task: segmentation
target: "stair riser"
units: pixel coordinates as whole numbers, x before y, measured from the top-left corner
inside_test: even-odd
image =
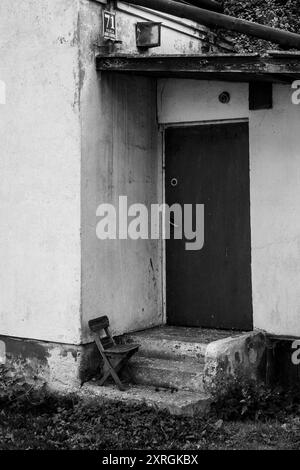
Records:
[[[180,360],[187,360],[192,359],[196,360],[201,363],[204,363],[205,359],[205,354],[207,345],[196,343],[186,343],[173,341],[161,340],[147,340],[144,338],[140,338],[138,336],[134,337],[134,341],[141,345],[139,350],[139,354],[145,357],[149,357],[165,359]],[[129,339],[133,342],[133,338]]]
[[[135,383],[143,385],[148,385],[165,388],[183,390],[188,390],[198,392],[204,392],[203,381],[203,375],[201,372],[193,374],[180,371],[177,374],[175,371],[162,369],[156,369],[149,367],[141,367],[138,365],[132,364],[131,369]]]

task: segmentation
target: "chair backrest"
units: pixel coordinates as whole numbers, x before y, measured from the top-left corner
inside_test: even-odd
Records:
[[[97,341],[100,347],[99,340],[104,350],[111,347],[115,345],[115,343],[109,329],[109,320],[107,316],[103,316],[93,319],[88,322],[90,330],[93,332],[97,340],[96,343]],[[102,337],[100,335],[102,331],[105,331],[106,336]]]
[[[109,320],[107,316],[102,316],[91,320],[88,322],[90,330],[94,332],[99,332],[109,327]]]

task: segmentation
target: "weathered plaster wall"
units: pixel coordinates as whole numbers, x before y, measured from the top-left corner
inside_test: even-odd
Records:
[[[248,107],[248,85],[245,83],[234,83],[217,81],[197,80],[167,79],[160,79],[158,82],[157,103],[158,109],[158,121],[161,123],[172,123],[217,120],[228,119],[247,118],[249,114]],[[223,91],[228,91],[232,98],[228,104],[222,104],[218,98]]]
[[[119,195],[127,195],[129,204],[139,202],[149,206],[151,202],[157,202],[159,189],[158,174],[158,132],[156,122],[156,83],[150,79],[108,75],[97,75],[95,70],[93,48],[97,34],[101,32],[101,24],[98,4],[82,0],[80,16],[81,57],[81,90],[80,97],[82,133],[82,307],[83,341],[89,341],[87,322],[92,317],[107,314],[110,318],[114,333],[136,330],[162,323],[160,242],[148,240],[99,240],[96,235],[96,228],[99,218],[95,216],[98,205],[102,203],[112,203],[117,205]]]
[[[149,21],[162,22],[161,37],[161,46],[150,49],[142,52],[150,54],[174,54],[191,53],[189,54],[201,53],[208,29],[192,21],[181,18],[172,17],[169,15],[148,10],[142,7],[132,6],[125,2],[118,2],[117,21],[117,38],[123,42],[118,46],[119,51],[127,53],[139,53],[136,44],[135,26],[137,22]]]
[[[34,338],[66,343],[78,343],[80,339],[80,131],[78,93],[78,39],[77,34],[78,0],[0,0],[1,57],[0,78],[6,85],[6,104],[0,104],[0,216],[1,220],[0,241],[0,334],[18,337]]]
[[[273,85],[274,106],[271,110],[248,111],[248,84],[185,80],[158,80],[158,115],[160,123],[171,123],[248,118],[250,135],[250,177],[251,211],[252,268],[254,327],[276,334],[300,336],[300,293],[298,288],[300,281],[300,220],[299,216],[300,198],[300,107],[291,103],[291,89],[289,85]],[[218,102],[219,93],[226,90],[231,93],[231,101],[227,106]]]
[[[291,103],[291,88],[287,85],[274,85],[273,90],[274,106],[272,110],[267,110],[251,112],[250,119],[251,185],[252,270],[254,318],[255,326],[274,334],[295,335],[300,336],[300,223],[300,107]]]

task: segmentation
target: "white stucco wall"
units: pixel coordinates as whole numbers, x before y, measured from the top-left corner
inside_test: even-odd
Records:
[[[157,150],[158,129],[156,123],[156,83],[152,79],[112,75],[97,75],[94,61],[93,46],[102,27],[99,4],[82,0],[81,4],[80,21],[81,52],[80,56],[81,72],[80,104],[81,112],[82,140],[82,308],[83,343],[91,340],[87,323],[89,319],[102,315],[108,315],[111,321],[112,331],[116,334],[145,328],[162,323],[162,283],[160,242],[156,240],[99,240],[96,235],[96,226],[100,219],[96,215],[97,206],[102,203],[111,203],[117,205],[119,195],[128,195],[128,203],[144,203],[149,207],[152,202],[157,202],[159,190],[159,154]]]
[[[0,50],[0,79],[6,83],[6,104],[0,104],[0,217],[1,221],[0,240],[0,334],[68,343],[80,342],[80,131],[78,97],[78,39],[77,34],[78,0],[0,0],[0,29],[1,33]]]
[[[179,54],[188,53],[193,54],[202,52],[203,43],[202,39],[206,39],[207,28],[189,20],[182,18],[173,17],[169,15],[137,6],[133,6],[126,2],[117,2],[117,15],[116,19],[117,27],[117,38],[123,42],[117,46],[119,51],[125,53],[140,53],[136,46],[136,39],[135,28],[137,22],[153,21],[162,23],[161,32],[161,46],[152,48],[144,52],[152,55],[159,54]]]
[[[247,118],[249,114],[248,107],[248,84],[244,83],[234,83],[217,81],[199,80],[165,79],[158,80],[157,102],[159,123],[164,123],[168,124],[184,122],[191,122],[242,118]],[[229,92],[231,97],[229,104],[222,104],[217,97],[224,91]]]
[[[254,321],[255,327],[263,329],[275,334],[300,336],[300,169],[300,107],[291,103],[291,88],[287,85],[275,85],[273,89],[274,106],[272,110],[267,110],[252,112],[250,116],[251,192],[252,267]]]
[[[300,107],[291,103],[291,89],[289,85],[273,85],[274,106],[271,110],[248,111],[248,84],[169,79],[158,81],[158,117],[161,124],[247,118],[249,119],[250,147],[250,184],[252,259],[252,280],[254,327],[276,334],[300,336],[300,259]],[[231,95],[231,104],[225,105],[218,102],[219,92],[227,90]]]

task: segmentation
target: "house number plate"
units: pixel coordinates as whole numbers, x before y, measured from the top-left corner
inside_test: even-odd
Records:
[[[103,12],[103,26],[104,38],[111,39],[115,39],[116,37],[116,14],[117,13],[105,10]]]

